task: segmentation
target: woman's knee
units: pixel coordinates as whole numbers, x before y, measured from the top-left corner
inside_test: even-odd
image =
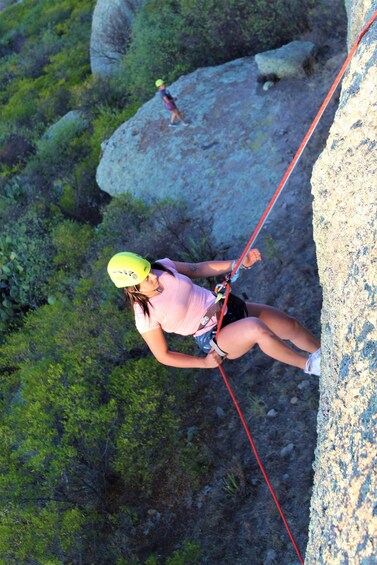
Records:
[[[273,333],[269,327],[262,321],[256,317],[249,317],[244,320],[247,324],[247,328],[245,328],[252,341],[256,342],[256,343],[265,337],[269,336]]]

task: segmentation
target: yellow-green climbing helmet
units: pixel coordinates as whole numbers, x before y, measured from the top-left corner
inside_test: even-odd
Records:
[[[111,279],[117,288],[127,287],[136,285],[146,279],[151,269],[151,264],[146,260],[137,254],[130,252],[121,252],[114,255],[110,260],[107,267],[108,273]]]
[[[158,79],[157,81],[156,79],[155,86],[158,88],[164,84],[164,81],[162,79]]]

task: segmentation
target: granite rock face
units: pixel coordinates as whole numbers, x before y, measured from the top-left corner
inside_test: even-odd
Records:
[[[93,13],[91,37],[90,42],[90,60],[92,73],[106,76],[110,74],[118,67],[124,53],[125,45],[129,36],[131,27],[131,22],[138,7],[142,4],[143,0],[98,0]]]
[[[327,565],[361,564],[371,565],[376,563],[377,555],[376,477],[377,461],[376,389],[377,357],[376,353],[377,331],[376,291],[377,285],[376,228],[377,194],[377,21],[362,39],[343,80],[339,105],[326,147],[315,165],[312,178],[314,229],[320,279],[323,290],[322,333],[323,363],[322,367],[320,409],[318,419],[318,444],[315,462],[315,481],[311,507],[311,522],[305,563]],[[348,43],[350,47],[377,7],[377,1],[348,1],[349,32]]]

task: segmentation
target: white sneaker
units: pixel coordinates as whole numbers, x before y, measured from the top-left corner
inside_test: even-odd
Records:
[[[321,370],[320,366],[321,362],[321,350],[319,349],[314,352],[314,353],[310,354],[307,360],[306,365],[304,371],[306,374],[310,374],[318,376],[320,376],[320,372]]]
[[[189,124],[185,122],[181,122],[183,126],[187,127],[188,125],[189,127]]]
[[[171,127],[177,127],[177,124],[171,123],[169,123],[168,126],[169,127],[173,128]]]

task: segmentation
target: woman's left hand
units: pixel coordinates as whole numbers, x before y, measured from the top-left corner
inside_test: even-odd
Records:
[[[249,269],[252,265],[261,260],[262,258],[260,251],[257,249],[251,249],[246,255],[244,260],[242,264],[245,269]]]

